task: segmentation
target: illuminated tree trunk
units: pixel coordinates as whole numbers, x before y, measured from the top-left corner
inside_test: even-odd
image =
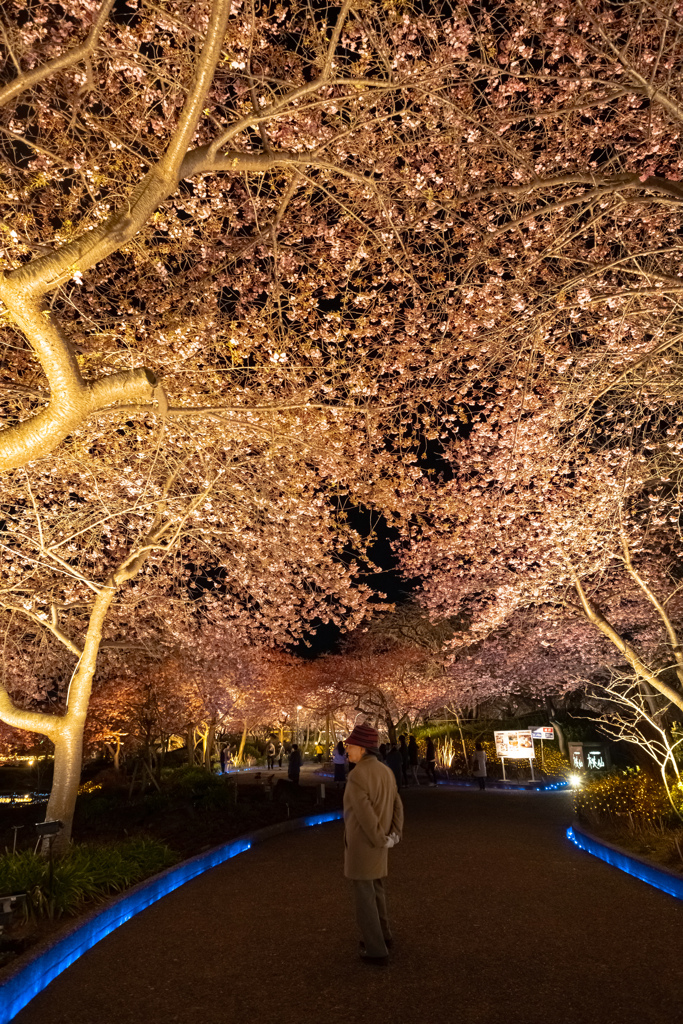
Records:
[[[115,738],[115,746],[108,742],[105,745],[113,757],[114,763],[114,770],[118,773],[120,769],[121,736],[118,733]]]
[[[54,741],[54,771],[53,782],[47,807],[45,820],[61,820],[64,827],[56,837],[53,846],[54,852],[63,852],[69,845],[71,836],[73,820],[81,775],[84,719],[80,719],[74,716],[70,721],[64,720],[61,736]]]
[[[205,739],[204,762],[206,770],[211,772],[212,764],[212,757],[215,741],[215,724],[212,724],[208,727]]]
[[[246,743],[248,724],[245,719],[239,748],[236,759],[237,764],[241,764]]]

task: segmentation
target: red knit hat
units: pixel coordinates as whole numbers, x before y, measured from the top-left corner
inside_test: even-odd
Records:
[[[379,742],[379,736],[378,731],[366,723],[360,723],[355,725],[352,732],[345,741],[345,743],[355,745],[372,751],[377,750]]]

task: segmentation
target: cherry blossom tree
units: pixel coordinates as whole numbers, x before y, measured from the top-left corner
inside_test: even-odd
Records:
[[[7,628],[1,716],[14,727],[73,730],[58,812],[68,818],[80,756],[78,740],[101,647],[143,645],[163,657],[207,624],[293,637],[318,617],[354,627],[370,595],[358,582],[358,563],[371,542],[349,526],[349,510],[369,508],[396,530],[405,573],[425,580],[425,601],[436,617],[459,617],[456,647],[477,644],[525,608],[560,607],[590,622],[651,687],[665,685],[647,650],[636,650],[599,608],[618,602],[620,572],[649,608],[677,660],[675,598],[668,602],[680,458],[680,96],[680,6],[508,0],[482,8],[406,13],[389,4],[324,10],[166,0],[160,5],[67,0],[60,8],[11,0],[3,8],[3,45],[8,64],[0,91],[3,389],[0,465],[4,470],[2,589]],[[654,520],[645,513],[653,479],[660,481]],[[429,678],[413,707],[431,706]]]

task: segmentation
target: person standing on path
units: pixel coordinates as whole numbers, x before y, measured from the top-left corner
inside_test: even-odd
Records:
[[[227,756],[226,747],[224,744],[221,748],[219,757],[220,763],[220,773],[225,775],[227,764]]]
[[[301,755],[297,744],[292,744],[288,760],[288,778],[296,785],[298,785],[300,772],[302,761]]]
[[[436,772],[436,754],[433,740],[430,736],[427,740],[426,751],[426,768],[428,777],[431,780],[430,785],[435,786],[437,785]]]
[[[275,745],[272,739],[268,743],[266,750],[267,762],[267,766],[269,770],[274,770],[276,751]]]
[[[408,777],[410,764],[408,747],[406,743],[405,733],[399,736],[399,753],[401,757],[401,765],[403,786],[408,786]]]
[[[285,749],[284,743],[285,742],[281,741],[279,746],[278,753],[278,766],[281,770],[282,766],[282,762],[286,752]]]
[[[346,780],[346,770],[347,758],[343,742],[340,740],[334,750],[332,759],[334,766],[334,780],[338,787],[345,784]]]
[[[418,771],[419,756],[417,743],[415,737],[411,735],[409,739],[408,747],[409,763],[415,784],[419,786]]]
[[[402,784],[402,765],[400,753],[395,743],[392,743],[386,755],[386,763],[394,775],[398,789],[400,789]]]
[[[352,882],[356,916],[362,937],[360,956],[364,963],[385,967],[388,963],[388,950],[393,942],[387,913],[385,879],[388,872],[388,850],[398,843],[402,834],[404,815],[393,772],[380,762],[378,747],[379,736],[377,730],[366,724],[358,724],[345,742],[349,759],[356,767],[349,775],[344,794],[345,851],[344,873]]]
[[[475,742],[475,751],[473,759],[473,776],[477,778],[478,784],[480,790],[485,790],[486,786],[487,769],[486,764],[486,754],[480,741]]]

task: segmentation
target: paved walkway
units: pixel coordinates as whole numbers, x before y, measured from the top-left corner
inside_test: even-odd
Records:
[[[390,898],[395,922],[396,946],[389,970],[370,968],[356,960],[356,938],[347,885],[341,876],[342,825],[335,823],[278,837],[196,879],[131,920],[87,953],[15,1018],[17,1024],[144,1024],[270,1024],[368,1024],[396,1020],[420,1024],[653,1024],[680,1020],[683,966],[680,950],[683,904],[574,848],[563,836],[571,815],[569,794],[506,794],[426,788],[407,792],[405,842],[391,854]]]

